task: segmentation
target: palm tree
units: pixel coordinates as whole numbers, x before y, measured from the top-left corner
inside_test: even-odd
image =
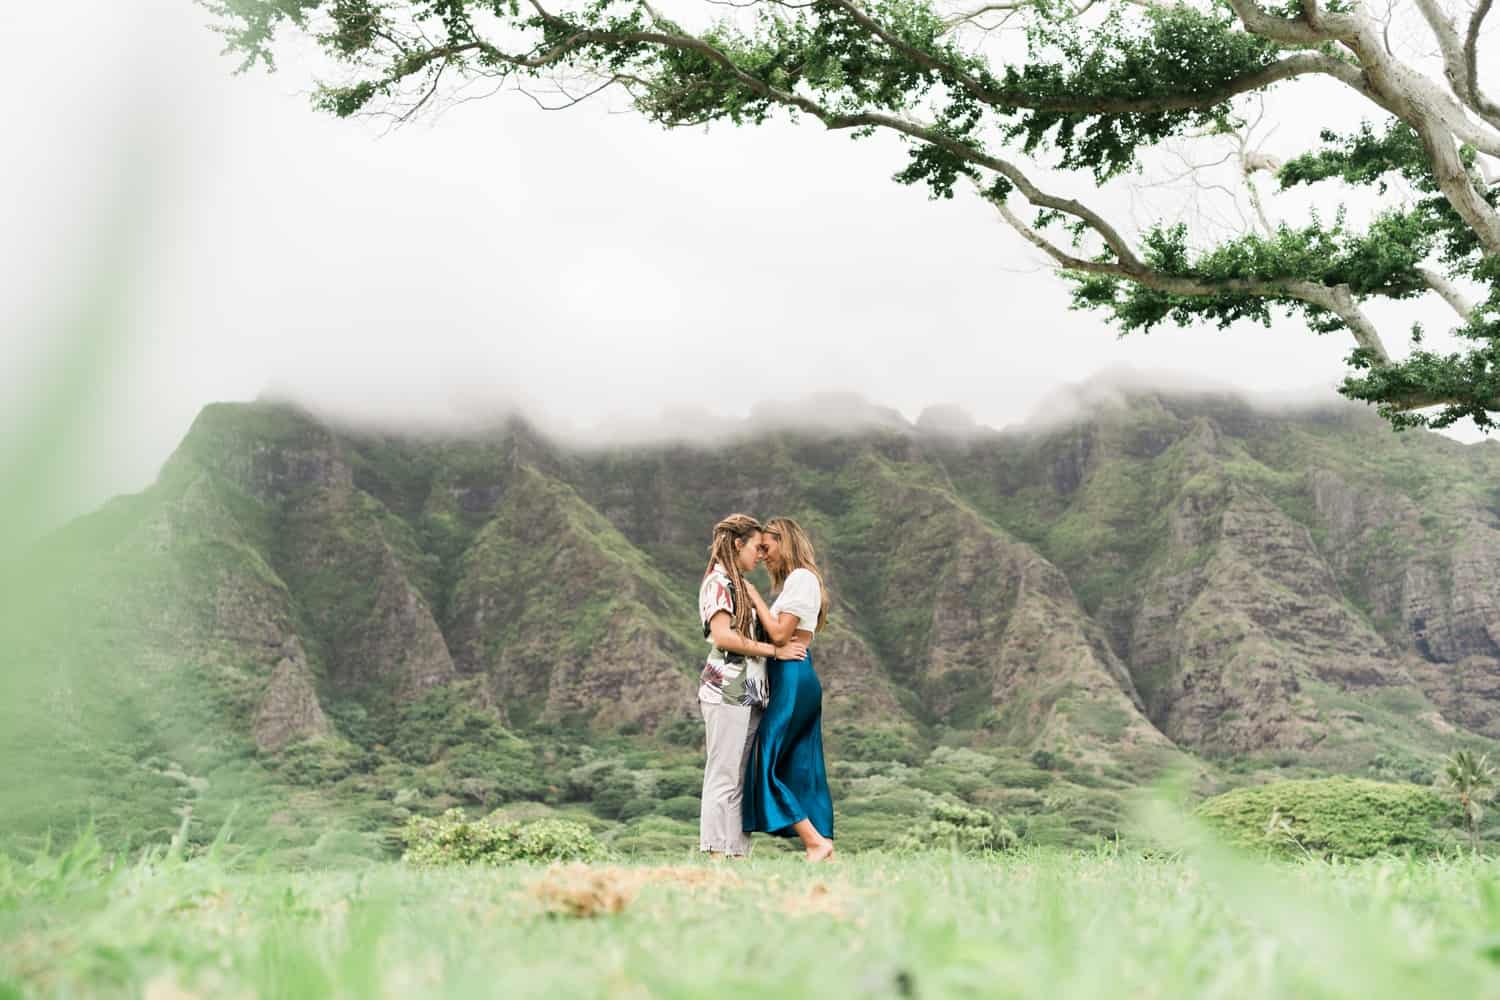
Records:
[[[1487,754],[1475,755],[1471,750],[1457,750],[1445,760],[1441,783],[1456,800],[1464,816],[1469,831],[1472,849],[1478,850],[1478,825],[1483,813],[1481,802],[1487,800],[1494,786],[1495,768],[1488,763]]]

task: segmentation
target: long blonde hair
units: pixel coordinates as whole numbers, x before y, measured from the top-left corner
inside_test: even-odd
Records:
[[[704,577],[712,573],[715,564],[721,565],[729,578],[733,589],[732,628],[741,635],[751,639],[751,624],[754,606],[747,596],[747,591],[737,559],[736,541],[746,539],[764,530],[762,526],[753,516],[737,512],[726,517],[715,525],[709,552],[709,561]]]
[[[806,533],[794,519],[784,517],[770,519],[764,526],[764,531],[780,536],[781,558],[776,566],[768,566],[775,586],[779,589],[783,586],[788,575],[795,569],[808,569],[818,578],[821,600],[816,626],[819,631],[826,626],[829,597],[823,576],[817,566],[814,547]]]

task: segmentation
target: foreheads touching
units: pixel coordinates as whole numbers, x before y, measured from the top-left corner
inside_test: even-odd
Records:
[[[744,574],[754,569],[760,558],[760,545],[762,537],[762,525],[748,514],[737,513],[726,517],[715,525],[709,552],[708,572],[712,572],[717,564],[729,577],[730,583],[737,595],[744,595]],[[752,602],[735,597],[731,625],[737,633],[750,636],[753,611]]]
[[[783,531],[768,523],[763,529],[761,536],[760,547],[761,555],[767,566],[774,574],[784,564],[786,548],[784,541],[785,537]]]
[[[785,517],[778,517],[765,522],[762,537],[762,550],[767,566],[778,585],[794,568],[812,568],[815,564],[811,544],[805,532],[795,520]]]
[[[747,573],[754,569],[762,557],[763,531],[761,524],[750,515],[737,513],[724,518],[715,526],[710,558],[724,565],[726,570],[738,569],[740,573]]]

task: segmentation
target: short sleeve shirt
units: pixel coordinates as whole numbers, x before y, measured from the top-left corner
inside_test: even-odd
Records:
[[[699,701],[711,704],[750,704],[754,701],[745,689],[744,674],[747,658],[742,654],[722,650],[713,645],[709,636],[710,650],[700,677]],[[734,615],[736,594],[728,575],[721,565],[715,564],[700,586],[699,601],[700,619],[706,634],[711,617],[721,611]],[[751,609],[752,634],[756,622],[755,611]]]
[[[795,615],[799,618],[798,629],[815,632],[822,604],[822,589],[816,574],[806,568],[799,568],[792,571],[785,580],[781,591],[769,610],[777,616],[783,613]]]

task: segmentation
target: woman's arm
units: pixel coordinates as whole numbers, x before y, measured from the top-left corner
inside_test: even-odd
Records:
[[[744,637],[733,630],[731,617],[728,611],[719,611],[710,619],[710,635],[715,646],[726,651],[753,657],[788,659],[800,659],[806,654],[806,644],[801,642],[760,642]]]
[[[777,615],[771,613],[758,591],[749,581],[745,581],[745,586],[754,605],[759,621],[772,641],[779,644],[791,639],[797,630],[800,620],[798,616],[784,613]]]

